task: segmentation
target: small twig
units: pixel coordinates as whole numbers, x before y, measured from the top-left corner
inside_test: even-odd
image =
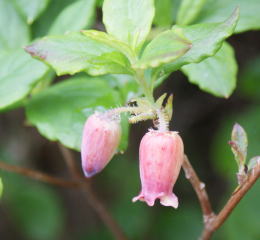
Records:
[[[199,200],[203,215],[204,224],[205,224],[211,220],[215,215],[212,209],[211,205],[207,192],[205,188],[205,184],[201,181],[200,180],[192,166],[189,161],[187,156],[185,154],[184,159],[184,161],[182,166],[184,170],[186,178],[189,180],[193,187],[196,193]]]
[[[189,161],[186,155],[184,157],[184,161],[182,166],[185,172],[187,178],[192,185],[196,193],[200,203],[203,214],[204,222],[204,228],[200,239],[205,240],[209,240],[214,232],[220,227],[221,227],[233,210],[248,191],[254,184],[260,176],[260,164],[256,165],[255,168],[250,171],[247,178],[243,184],[233,193],[221,211],[217,214],[216,216],[212,210],[211,204],[209,200],[208,195],[205,189],[205,184],[201,182],[192,166]]]
[[[63,187],[79,187],[80,185],[80,183],[75,181],[70,181],[55,177],[49,175],[41,172],[25,168],[13,165],[8,164],[1,161],[0,162],[0,169],[7,170],[5,171],[17,173],[28,177],[33,179],[47,183],[54,185],[57,185]]]
[[[215,231],[221,226],[222,226],[225,221],[231,213],[248,191],[254,184],[260,176],[260,164],[258,164],[250,172],[247,179],[239,188],[239,189],[234,192],[229,199],[223,208],[219,213],[214,219],[214,220],[210,225],[206,226],[205,226],[201,239],[206,240],[210,239],[210,238]]]
[[[120,227],[107,210],[103,204],[96,195],[93,191],[91,187],[90,180],[85,178],[79,171],[74,158],[71,151],[61,145],[59,145],[59,147],[68,167],[73,177],[82,183],[82,191],[88,202],[91,206],[97,213],[103,221],[113,234],[115,238],[115,239],[122,240],[127,240],[127,238],[123,232]]]

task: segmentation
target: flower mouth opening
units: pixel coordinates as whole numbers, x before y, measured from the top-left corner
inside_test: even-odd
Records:
[[[146,202],[149,207],[154,206],[154,204],[157,199],[160,200],[160,204],[164,206],[170,206],[176,209],[178,208],[178,204],[179,205],[177,196],[173,193],[166,193],[162,192],[158,194],[146,194],[146,195],[141,192],[140,194],[132,199],[132,202],[141,201]]]

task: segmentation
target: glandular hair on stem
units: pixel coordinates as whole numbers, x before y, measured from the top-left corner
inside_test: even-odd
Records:
[[[169,123],[168,118],[162,109],[157,109],[156,111],[158,118],[158,130],[164,132],[169,130]]]

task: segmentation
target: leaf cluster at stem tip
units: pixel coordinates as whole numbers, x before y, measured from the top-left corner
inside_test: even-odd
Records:
[[[79,33],[71,33],[61,36],[52,36],[46,37],[35,42],[25,48],[31,55],[45,62],[53,67],[56,71],[58,75],[69,74],[74,74],[78,72],[84,71],[94,76],[107,74],[111,73],[116,74],[128,74],[134,77],[149,101],[153,102],[153,88],[162,76],[178,69],[183,65],[200,61],[209,56],[215,54],[220,47],[225,38],[231,35],[234,30],[238,17],[239,12],[237,8],[227,20],[214,24],[206,24],[192,25],[187,27],[177,26],[156,35],[152,40],[148,40],[148,36],[150,32],[155,12],[154,4],[153,0],[137,1],[139,0],[105,0],[103,6],[103,22],[106,28],[106,32],[94,30],[84,30]]]

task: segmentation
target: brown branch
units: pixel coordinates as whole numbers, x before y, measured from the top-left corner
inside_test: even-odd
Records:
[[[59,145],[59,147],[68,167],[73,177],[77,180],[81,182],[82,186],[82,191],[88,202],[91,206],[97,213],[102,220],[108,228],[113,234],[115,238],[115,239],[122,240],[127,240],[127,238],[123,232],[120,227],[107,210],[103,204],[96,195],[91,187],[91,181],[83,176],[81,172],[79,172],[76,162],[70,150],[66,148],[61,145]]]
[[[219,213],[214,219],[211,224],[205,226],[203,233],[201,238],[204,240],[208,240],[217,229],[221,226],[222,226],[225,221],[231,213],[248,191],[254,184],[260,176],[260,164],[257,164],[248,175],[247,179],[246,180],[239,188],[239,189],[234,192],[229,199],[223,208]]]
[[[205,189],[205,183],[201,182],[192,166],[189,161],[186,155],[184,157],[184,161],[182,166],[185,172],[186,177],[192,185],[196,193],[200,203],[203,214],[204,222],[204,228],[200,239],[205,240],[209,240],[214,232],[220,227],[221,227],[233,210],[248,191],[254,184],[260,176],[260,164],[257,164],[249,173],[244,183],[235,191],[233,193],[221,211],[217,214],[216,216],[212,210],[211,204],[209,200],[208,195]]]
[[[184,161],[182,166],[185,173],[186,178],[189,180],[193,187],[196,193],[199,200],[200,205],[202,210],[204,223],[208,222],[211,218],[215,216],[214,212],[213,212],[209,198],[207,192],[205,188],[205,184],[201,181],[200,180],[192,166],[189,161],[187,156],[185,155],[184,157]]]
[[[57,185],[63,187],[79,187],[80,185],[78,182],[74,181],[63,180],[63,179],[51,176],[47,174],[37,171],[21,167],[5,163],[5,162],[0,161],[0,169],[7,170],[5,171],[17,173],[28,177],[33,179],[54,185]]]

